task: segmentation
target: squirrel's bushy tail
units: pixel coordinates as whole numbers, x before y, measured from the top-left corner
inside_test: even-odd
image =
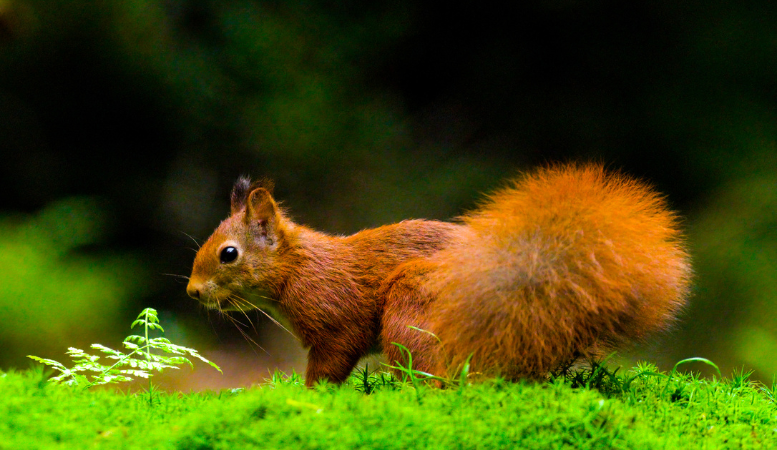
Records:
[[[512,185],[493,194],[481,208],[463,217],[465,226],[453,246],[437,254],[426,287],[436,295],[435,307],[431,308],[430,328],[440,338],[447,367],[459,367],[472,354],[471,371],[499,373],[510,378],[544,375],[557,366],[608,347],[642,338],[645,334],[665,328],[684,304],[689,289],[690,267],[675,213],[668,209],[663,197],[644,183],[618,173],[608,173],[599,165],[567,165],[545,168],[516,179]]]

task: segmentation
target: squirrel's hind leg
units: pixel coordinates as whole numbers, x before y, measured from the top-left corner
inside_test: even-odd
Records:
[[[444,374],[444,368],[439,360],[440,356],[439,340],[429,326],[428,309],[433,301],[433,296],[419,288],[424,274],[428,269],[428,263],[416,261],[404,264],[387,279],[379,293],[385,302],[381,322],[381,332],[380,341],[388,364],[392,366],[400,366],[440,376]],[[402,375],[395,370],[395,374]],[[412,363],[408,356],[412,358]]]

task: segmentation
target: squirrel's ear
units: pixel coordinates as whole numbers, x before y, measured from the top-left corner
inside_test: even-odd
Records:
[[[276,203],[267,189],[261,187],[252,190],[248,196],[247,203],[245,210],[245,220],[247,225],[259,227],[260,237],[267,240],[268,244],[272,244],[275,240],[278,222],[278,208]]]

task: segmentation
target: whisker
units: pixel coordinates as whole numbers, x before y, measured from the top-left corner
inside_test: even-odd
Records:
[[[232,299],[236,308],[244,315],[251,325],[253,332],[259,334],[254,323],[250,318],[242,307],[237,303],[242,302],[251,306],[255,306],[250,304],[247,300],[234,294]]]
[[[203,305],[200,306],[205,310],[209,325],[210,325],[212,330],[216,336],[219,340],[220,342],[220,338],[219,336],[216,328],[214,325],[213,319],[210,313],[210,309],[205,307]]]
[[[251,325],[251,326],[256,332],[253,322],[247,315],[244,310],[241,306],[239,302],[240,298],[233,295],[228,298],[228,300],[234,308],[235,308],[243,314]],[[241,322],[240,322],[243,326],[247,326]]]
[[[166,273],[161,273],[161,275],[169,276],[182,279],[189,280],[190,277],[183,275],[174,274]]]
[[[249,327],[246,324],[234,317],[230,315],[229,314],[228,312],[224,312],[224,316],[229,318],[230,321],[236,324],[238,324],[244,327]]]
[[[247,342],[260,349],[270,357],[270,353],[249,336],[237,323],[241,323],[231,316],[227,314],[225,317],[232,322]],[[258,355],[252,347],[253,352]]]
[[[187,233],[182,231],[179,231],[183,234],[189,238],[194,242],[198,249],[201,247],[201,244],[193,237]],[[195,252],[197,251],[196,249]]]
[[[280,322],[275,319],[269,314],[261,309],[257,308],[257,310],[263,314],[275,324],[283,330],[293,337],[298,340],[298,337],[282,325]]]
[[[234,306],[244,315],[251,325],[255,332],[256,330],[255,326],[253,322],[242,307],[240,306],[239,302],[243,302],[244,305],[250,306],[254,309],[259,309],[254,305],[249,302],[243,298],[238,296],[233,296],[233,300],[235,301]]]
[[[286,328],[278,321],[269,314],[257,306],[250,302],[245,298],[239,297],[232,295],[238,298],[247,304],[251,306],[256,310],[262,313],[276,325],[293,337],[298,340],[297,336],[290,331]],[[271,298],[262,296],[261,298],[267,299],[273,301]]]

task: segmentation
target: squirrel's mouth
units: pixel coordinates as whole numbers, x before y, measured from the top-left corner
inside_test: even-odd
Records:
[[[197,279],[191,278],[187,287],[187,294],[208,309],[223,311],[245,311],[259,308],[244,297],[247,296],[236,294],[233,290],[221,288],[211,280],[203,282]]]
[[[278,309],[279,303],[264,290],[256,289],[246,291],[237,286],[219,287],[211,281],[203,283],[191,279],[187,289],[189,296],[196,300],[207,309],[222,312],[236,311],[244,314],[246,311],[258,310],[267,315],[280,316]]]
[[[222,298],[199,298],[198,301],[209,310],[217,310],[222,312],[233,311],[238,311],[243,312],[259,308],[248,301],[238,297],[232,296]]]

